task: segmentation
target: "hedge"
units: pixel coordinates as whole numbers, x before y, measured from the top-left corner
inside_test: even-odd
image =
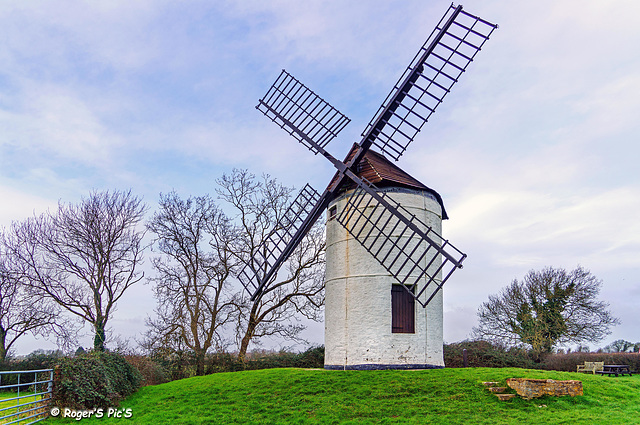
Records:
[[[62,406],[77,409],[105,408],[117,406],[118,402],[134,392],[141,386],[142,376],[138,370],[129,363],[122,355],[108,352],[91,352],[73,357],[60,359],[54,374],[54,403],[58,406]]]

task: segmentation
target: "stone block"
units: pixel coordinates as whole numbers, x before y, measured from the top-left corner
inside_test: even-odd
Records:
[[[517,395],[515,394],[495,394],[497,398],[501,401],[506,401],[511,399],[515,397]]]
[[[508,378],[507,385],[516,391],[522,398],[527,399],[537,398],[545,395],[556,396],[562,396],[567,395],[572,396],[583,395],[582,381],[573,380],[559,381],[548,379]]]

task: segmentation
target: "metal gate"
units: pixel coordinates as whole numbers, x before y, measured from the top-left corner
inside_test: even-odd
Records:
[[[17,371],[0,371],[0,424],[4,425],[13,424],[30,424],[38,422],[44,419],[48,416],[52,398],[53,378],[53,369],[43,369],[41,370]]]

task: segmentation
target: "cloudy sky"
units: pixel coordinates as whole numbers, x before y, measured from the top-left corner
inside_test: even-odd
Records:
[[[154,209],[160,193],[175,190],[184,197],[214,192],[215,179],[235,168],[246,168],[257,174],[268,173],[288,185],[300,187],[307,181],[321,191],[333,173],[328,161],[316,157],[253,108],[283,67],[352,119],[351,123],[328,148],[336,157],[343,157],[450,4],[446,0],[360,1],[145,1],[34,1],[3,0],[0,5],[0,227],[53,207],[59,202],[76,202],[93,190],[131,189]],[[541,0],[529,3],[500,0],[467,0],[464,9],[500,26],[398,164],[419,180],[441,193],[451,219],[444,226],[445,236],[470,257],[448,283],[445,293],[445,341],[464,340],[475,323],[476,309],[491,294],[533,268],[584,266],[604,281],[601,296],[623,322],[599,346],[620,338],[639,342],[638,309],[640,302],[640,180],[638,171],[640,123],[640,3],[634,0]],[[123,298],[112,324],[115,331],[129,338],[144,330],[144,319],[155,306],[148,286],[140,285]],[[42,341],[27,341],[18,346],[18,353],[49,346]],[[323,342],[322,325],[312,327],[307,335],[311,341]]]

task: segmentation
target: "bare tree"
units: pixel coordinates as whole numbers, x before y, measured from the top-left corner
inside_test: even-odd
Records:
[[[231,301],[232,289],[228,280],[236,261],[228,250],[235,233],[228,219],[209,196],[196,197],[183,200],[174,192],[160,196],[160,207],[148,224],[148,228],[155,236],[154,245],[164,255],[151,259],[158,276],[149,280],[155,284],[154,291],[158,304],[155,319],[147,319],[148,330],[145,343],[147,349],[170,347],[179,350],[186,348],[193,350],[196,358],[196,375],[204,375],[205,354],[212,348],[219,350],[224,346],[222,328],[231,321],[236,309]]]
[[[622,339],[618,339],[603,348],[603,351],[608,353],[629,352],[638,352],[638,343],[633,343]]]
[[[279,336],[288,339],[296,340],[305,326],[295,322],[301,316],[314,320],[319,320],[320,309],[324,302],[324,230],[320,222],[305,238],[291,257],[283,266],[265,291],[252,302],[245,292],[240,292],[236,298],[237,306],[241,313],[238,317],[236,332],[239,345],[239,359],[244,361],[250,343],[266,336]],[[230,176],[224,175],[218,182],[217,194],[232,207],[235,214],[233,219],[236,224],[237,238],[233,239],[234,245],[230,250],[244,265],[249,264],[256,255],[260,246],[276,228],[290,203],[292,190],[265,176],[260,180],[245,170],[234,170]]]
[[[607,310],[608,304],[597,299],[602,282],[581,266],[569,272],[562,268],[556,269],[549,267],[539,271],[530,271],[521,282],[515,280],[497,295],[490,295],[488,301],[482,304],[478,311],[479,325],[473,329],[473,336],[509,345],[525,344],[531,346],[533,350],[542,353],[551,351],[555,345],[565,343],[579,343],[585,341],[597,342],[610,333],[610,327],[620,322]]]
[[[114,311],[118,301],[129,287],[142,279],[144,275],[138,269],[142,259],[144,247],[142,243],[144,229],[138,228],[146,209],[140,198],[133,196],[130,191],[93,192],[76,205],[59,203],[56,213],[48,212],[19,223],[14,223],[13,230],[16,236],[13,253],[24,266],[23,272],[32,291],[36,294],[53,300],[65,310],[89,323],[95,332],[94,349],[102,351],[104,347],[106,326]]]
[[[59,346],[68,347],[74,340],[75,330],[71,323],[61,323],[58,319],[59,307],[55,304],[34,294],[23,282],[23,276],[20,271],[19,265],[14,260],[10,252],[6,247],[10,241],[0,231],[0,362],[3,362],[14,345],[23,335],[30,334],[36,336],[55,336]]]

